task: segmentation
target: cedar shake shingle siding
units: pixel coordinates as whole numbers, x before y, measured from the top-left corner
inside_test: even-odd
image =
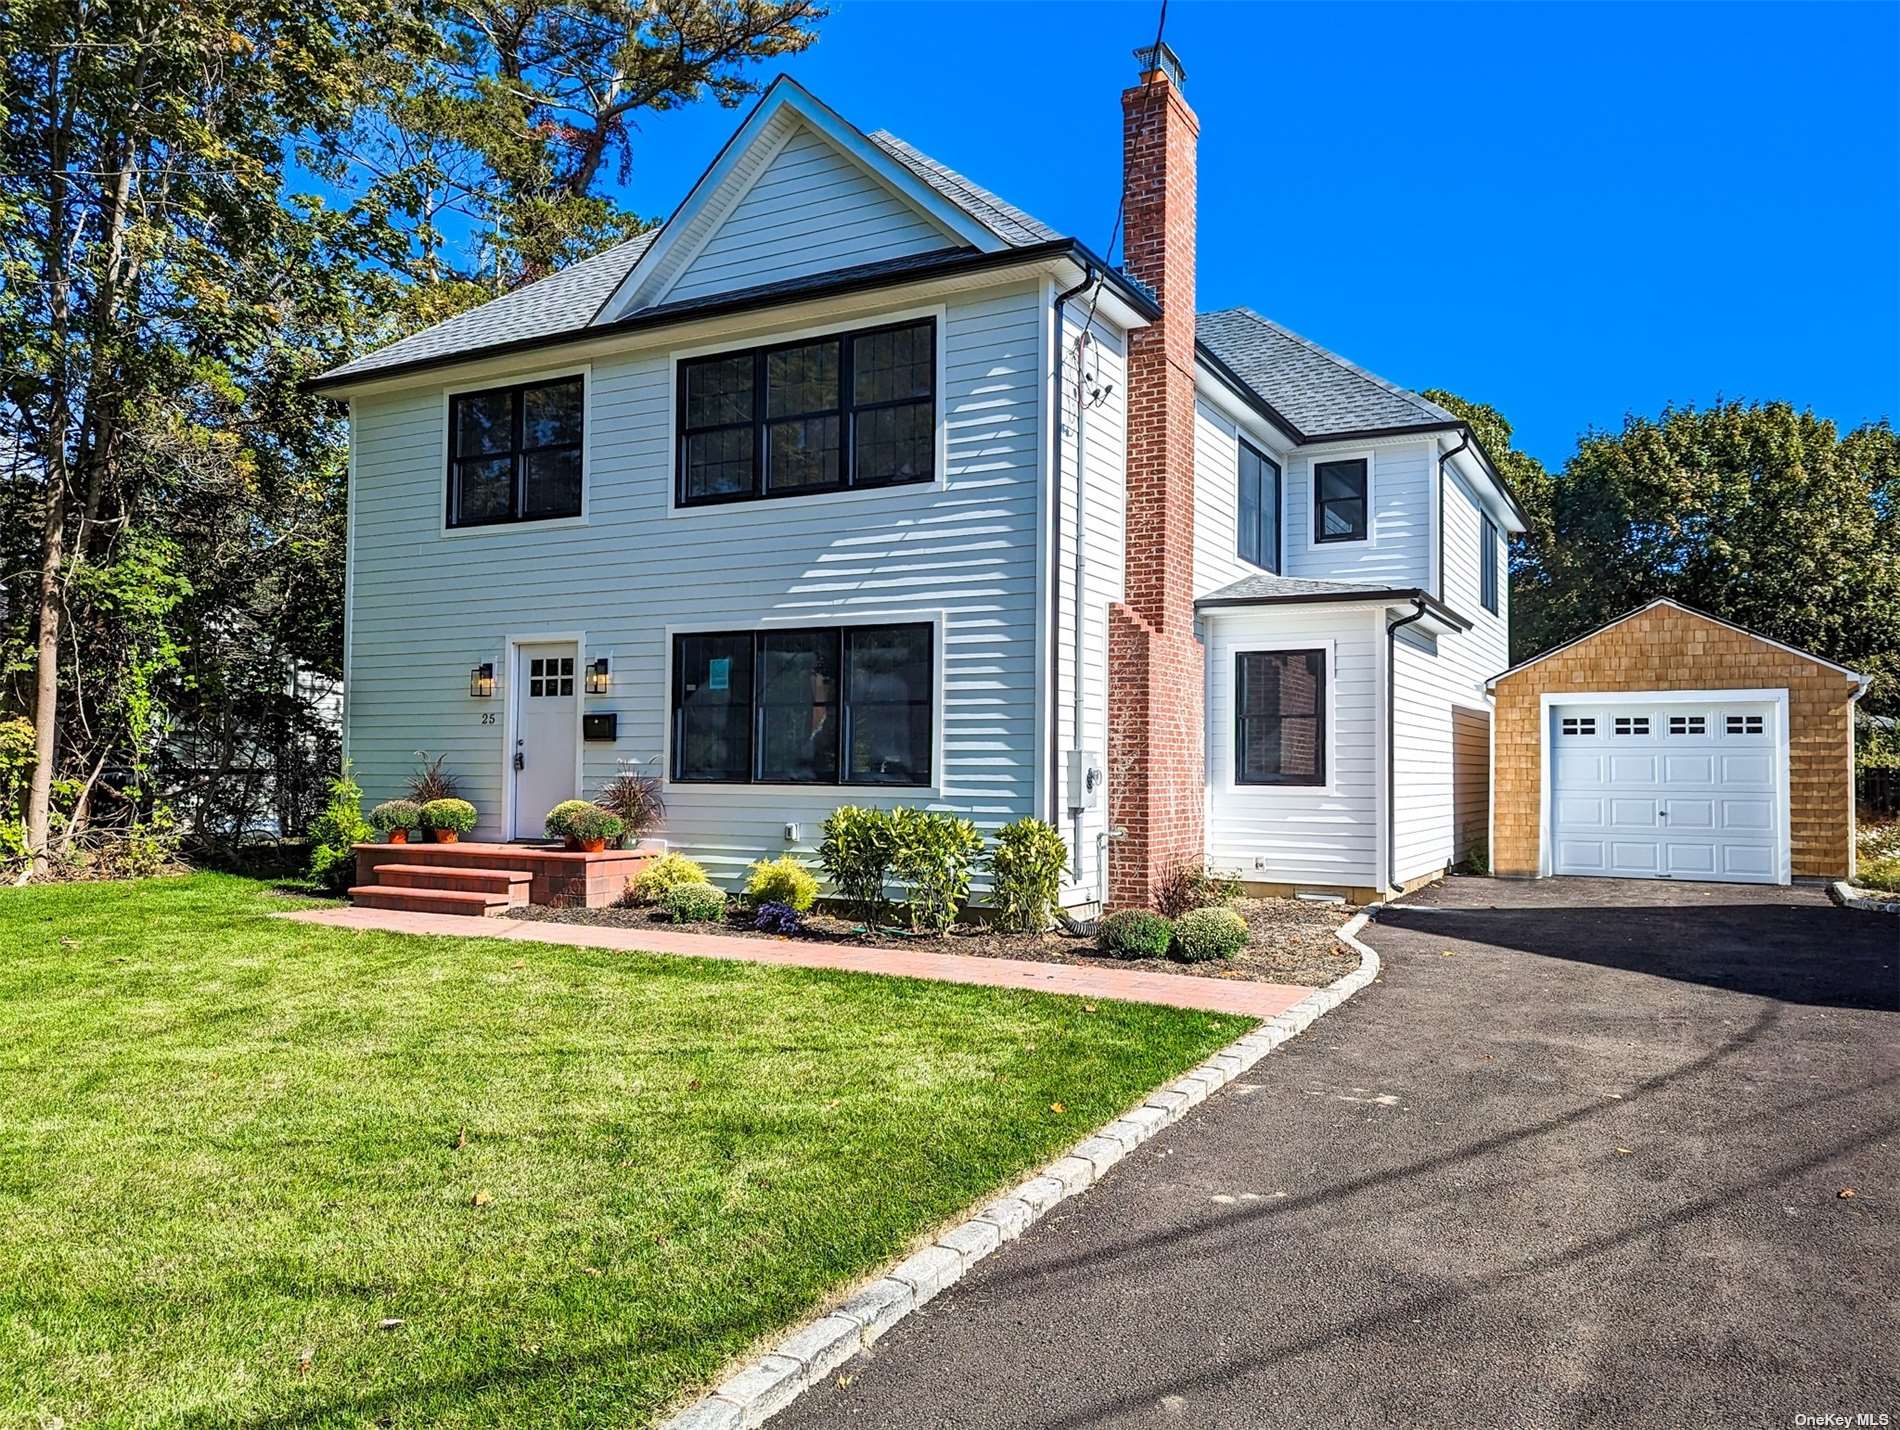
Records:
[[[1502,876],[1535,877],[1540,865],[1540,695],[1659,690],[1788,689],[1793,877],[1840,878],[1848,875],[1853,835],[1852,721],[1857,682],[1840,669],[1674,604],[1657,604],[1501,678],[1495,683],[1494,871]]]

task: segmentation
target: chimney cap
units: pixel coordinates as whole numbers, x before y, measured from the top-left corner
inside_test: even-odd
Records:
[[[1157,45],[1137,48],[1132,52],[1140,64],[1140,77],[1145,83],[1150,75],[1158,71],[1178,89],[1185,89],[1186,72],[1178,56],[1164,40]]]

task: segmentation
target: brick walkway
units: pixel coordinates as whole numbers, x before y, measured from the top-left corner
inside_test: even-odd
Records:
[[[1314,991],[1302,986],[1015,960],[701,934],[663,929],[639,929],[381,910],[345,906],[278,916],[338,928],[419,934],[494,938],[912,977],[1199,1009],[1271,1019]]]

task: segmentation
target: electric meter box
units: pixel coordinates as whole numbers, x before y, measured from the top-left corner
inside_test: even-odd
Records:
[[[1068,807],[1073,812],[1093,811],[1101,807],[1102,792],[1105,782],[1104,759],[1099,751],[1069,751],[1067,765],[1068,787]]]

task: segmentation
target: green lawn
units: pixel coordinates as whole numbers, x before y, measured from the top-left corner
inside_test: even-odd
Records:
[[[252,881],[206,874],[185,879],[0,892],[0,1425],[640,1425],[731,1357],[1244,1030],[1246,1019],[939,984],[496,941],[350,933],[269,919],[293,902]]]

